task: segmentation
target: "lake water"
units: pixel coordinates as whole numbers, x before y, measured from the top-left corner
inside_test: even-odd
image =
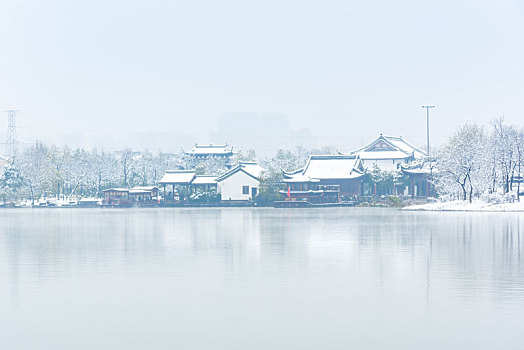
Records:
[[[426,213],[370,208],[279,209],[248,208],[173,209],[113,210],[89,209],[0,210],[0,349],[385,349],[524,349],[524,267],[522,263],[524,213]]]

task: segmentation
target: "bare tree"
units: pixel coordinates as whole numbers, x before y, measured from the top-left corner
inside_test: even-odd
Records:
[[[130,148],[126,148],[122,153],[120,158],[120,162],[122,167],[122,173],[123,177],[122,186],[124,187],[128,187],[129,185],[129,178],[132,160],[133,160],[133,150]]]
[[[502,118],[498,118],[492,122],[493,128],[493,149],[495,153],[495,160],[498,165],[499,171],[501,177],[504,193],[509,193],[512,189],[514,173],[517,165],[516,156],[516,143],[518,131],[514,126],[505,124],[504,119]]]

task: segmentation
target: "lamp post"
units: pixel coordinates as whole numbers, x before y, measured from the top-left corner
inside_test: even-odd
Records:
[[[422,106],[422,108],[426,109],[427,134],[427,155],[429,158],[430,154],[430,149],[429,132],[429,109],[436,107],[434,106]]]
[[[427,133],[427,155],[429,162],[430,166],[430,170],[429,179],[432,179],[432,168],[430,155],[430,151],[429,130],[429,111],[430,109],[435,107],[436,106],[432,106],[427,105],[421,107],[426,109],[426,113]],[[429,197],[431,194],[431,187],[430,182],[426,180],[426,195]]]

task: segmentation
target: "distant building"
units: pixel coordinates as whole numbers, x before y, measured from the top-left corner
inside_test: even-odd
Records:
[[[218,192],[221,196],[221,201],[248,201],[252,200],[257,196],[260,183],[260,176],[264,169],[254,162],[240,162],[239,164],[231,169],[227,172],[216,179]]]
[[[336,203],[340,202],[345,198],[357,196],[361,194],[362,186],[362,179],[364,175],[364,168],[361,159],[355,155],[315,155],[309,157],[306,165],[302,168],[292,172],[283,172],[284,181],[286,188],[279,192],[284,195],[286,200],[305,201],[316,204],[325,203]]]
[[[182,169],[197,169],[211,172],[211,174],[224,172],[230,169],[234,162],[234,156],[239,153],[233,149],[233,147],[228,144],[200,144],[196,143],[192,149],[188,150],[183,150],[184,156],[182,160]]]
[[[426,152],[410,144],[401,137],[385,136],[382,134],[372,142],[367,145],[349,153],[351,155],[359,156],[365,169],[372,171],[375,165],[382,170],[400,170],[401,165],[409,164],[414,161],[419,161],[426,157]]]
[[[233,112],[226,113],[219,118],[216,131],[210,131],[210,142],[217,143],[227,140],[234,145],[243,149],[255,149],[260,160],[269,157],[270,157],[279,149],[294,149],[298,146],[309,148],[314,148],[318,147],[318,141],[316,136],[312,132],[310,123],[305,123],[290,121],[287,115],[282,113],[262,112]]]
[[[200,144],[196,143],[192,149],[188,150],[183,150],[184,154],[197,158],[218,157],[222,157],[227,158],[231,157],[236,153],[233,151],[233,147],[227,144],[218,145],[210,144]]]

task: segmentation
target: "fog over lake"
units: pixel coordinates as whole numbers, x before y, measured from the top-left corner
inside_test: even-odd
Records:
[[[522,264],[524,217],[517,213],[421,213],[372,208],[288,209],[243,208],[173,209],[36,209],[0,210],[0,349],[402,349],[521,349],[524,344],[524,270]]]

